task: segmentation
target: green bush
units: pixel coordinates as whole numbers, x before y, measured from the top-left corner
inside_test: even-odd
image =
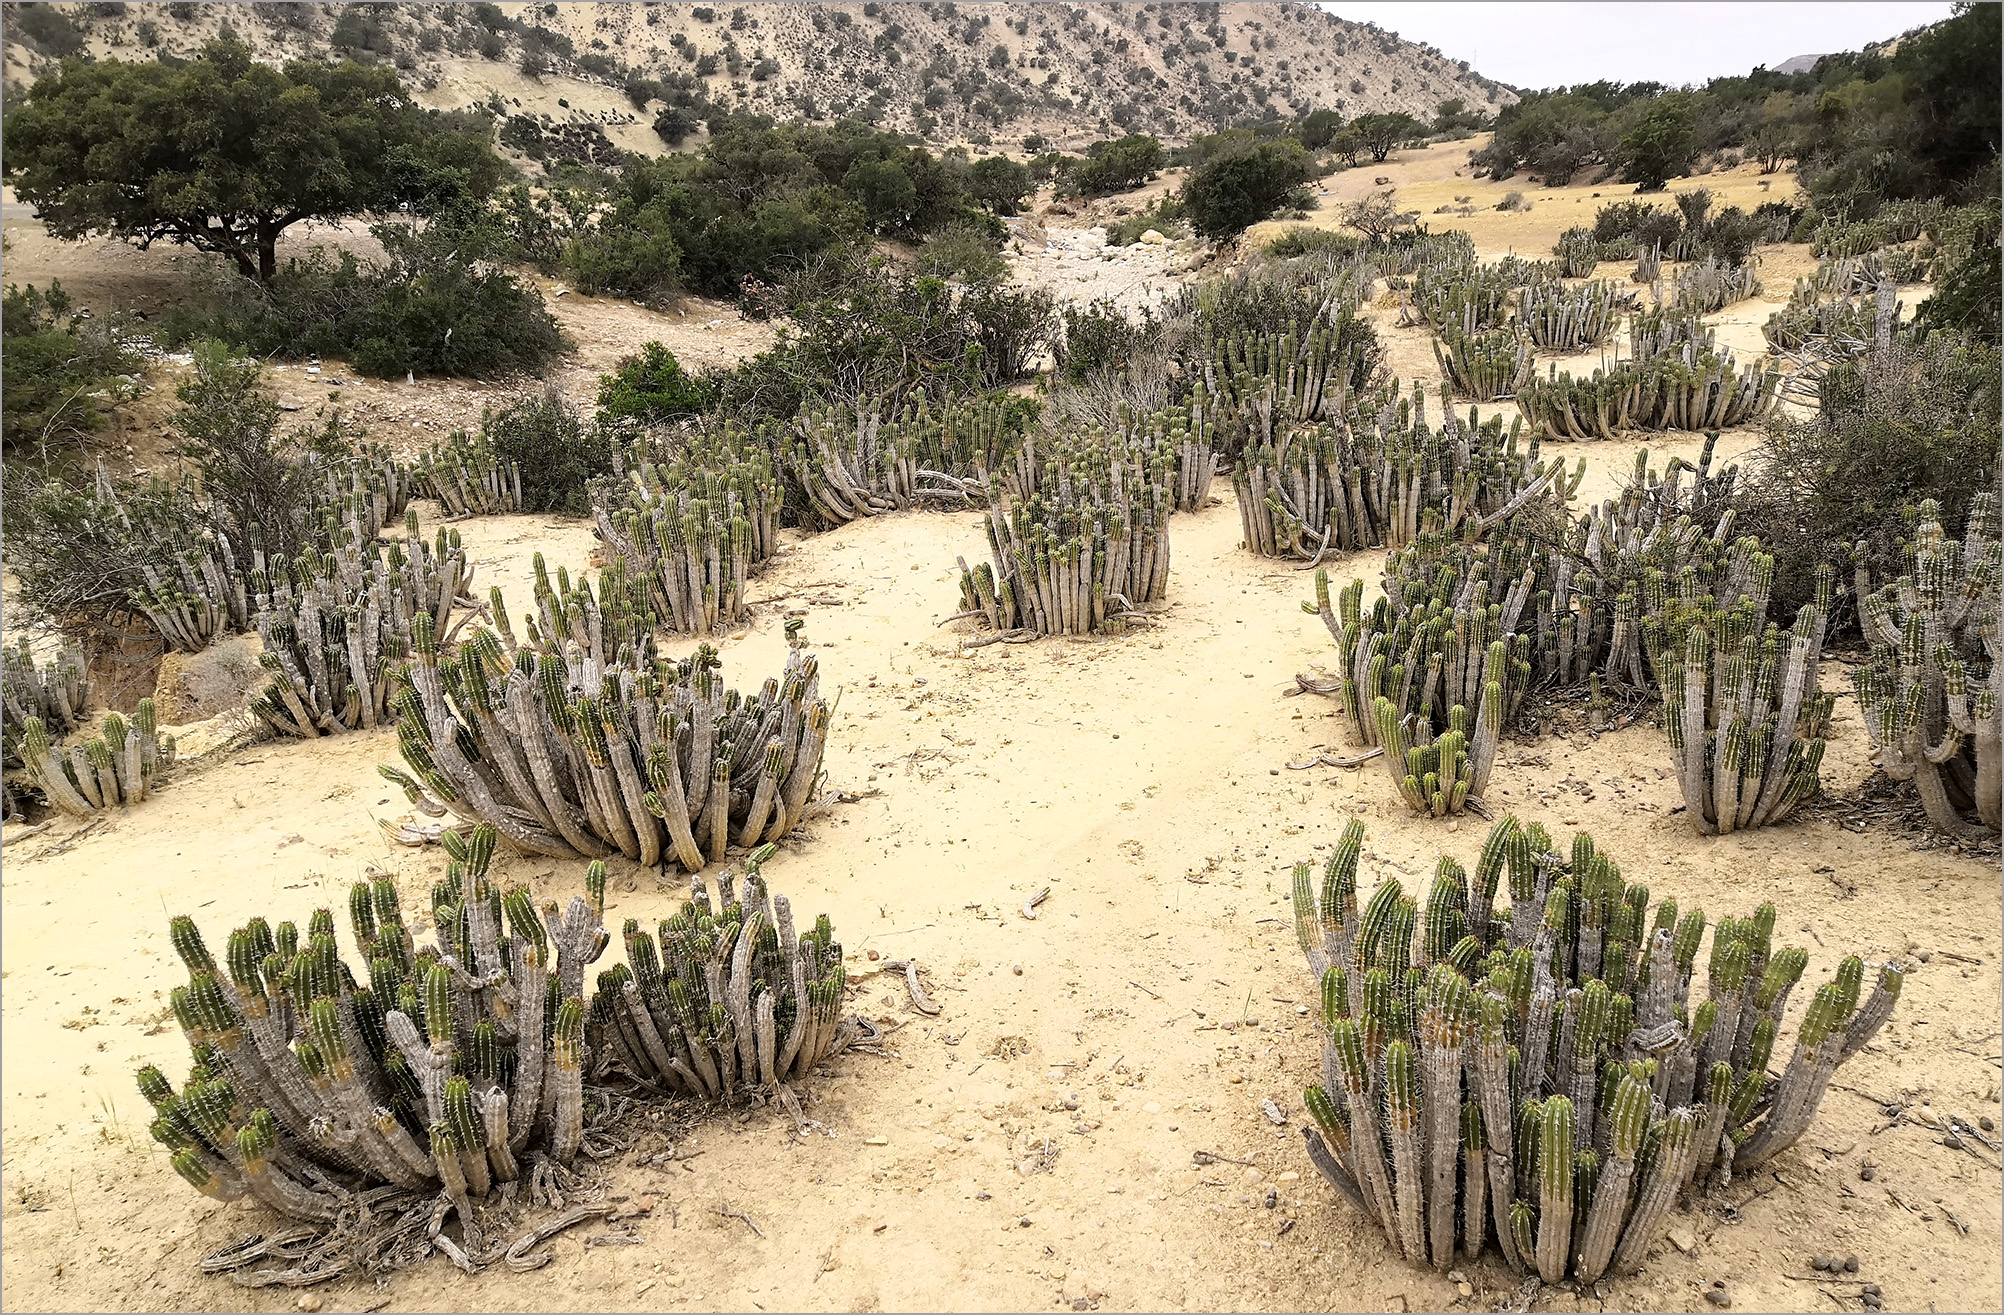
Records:
[[[9,285],[0,306],[0,358],[0,448],[10,460],[34,453],[47,456],[72,447],[102,427],[109,407],[126,391],[117,376],[138,370],[139,358],[126,344],[119,323],[91,320],[73,312],[59,281],[52,281],[45,293],[32,285],[24,289]]]
[[[1908,529],[1906,518],[1924,498],[1941,502],[1946,524],[1960,525],[1975,492],[1996,486],[2000,445],[2000,375],[2004,362],[1996,346],[1971,343],[1953,333],[1901,331],[1888,350],[1832,365],[1821,382],[1817,412],[1804,420],[1779,419],[1756,458],[1743,496],[1739,527],[1761,537],[1775,557],[1774,608],[1786,616],[1811,597],[1817,564],[1831,561],[1843,568],[1857,549],[1879,579],[1901,575],[1899,544]]]
[[[492,216],[459,213],[416,226],[386,222],[371,229],[388,252],[386,261],[364,265],[347,252],[331,262],[322,250],[291,260],[267,285],[223,274],[195,306],[179,309],[164,320],[160,337],[170,345],[214,337],[249,355],[296,358],[308,355],[345,356],[362,373],[386,378],[414,374],[478,377],[540,369],[565,349],[565,340],[538,293],[489,261],[503,249],[502,233]]]
[[[1329,253],[1339,257],[1348,256],[1365,249],[1365,242],[1359,238],[1330,229],[1302,226],[1288,230],[1268,243],[1265,249],[1266,254],[1274,258],[1283,259],[1323,253]]]
[[[584,517],[590,513],[588,482],[612,470],[611,444],[602,428],[587,424],[558,388],[551,386],[540,396],[521,400],[499,411],[483,413],[480,439],[499,459],[519,466],[522,480],[522,511]]]
[[[990,387],[1003,386],[1029,373],[1031,357],[1048,348],[1058,325],[1056,298],[1045,289],[1026,289],[992,284],[972,288],[961,298],[961,308],[971,323],[971,338],[980,350],[979,367],[983,384]]]
[[[972,285],[992,285],[1007,277],[1008,267],[990,234],[972,226],[958,225],[928,237],[921,247],[914,264],[915,271],[920,275],[955,281]]]
[[[1095,142],[1089,147],[1085,157],[1069,163],[1064,172],[1064,190],[1090,197],[1131,190],[1154,177],[1164,165],[1164,156],[1160,143],[1151,136],[1131,134],[1120,139]]]
[[[1138,322],[1128,317],[1113,300],[1101,298],[1087,305],[1065,304],[1062,314],[1063,332],[1055,348],[1058,375],[1069,383],[1080,386],[1101,375],[1120,375],[1139,357],[1160,347],[1164,337],[1164,324],[1144,309]]]
[[[1186,236],[1185,208],[1179,199],[1164,196],[1152,207],[1129,216],[1108,226],[1106,242],[1113,246],[1133,245],[1147,231],[1154,229],[1171,238]]]
[[[625,422],[652,425],[702,413],[715,404],[717,389],[713,383],[686,375],[673,354],[659,342],[647,342],[639,353],[624,358],[612,373],[601,376],[597,396],[598,419],[602,426]]]
[[[1283,138],[1233,143],[1231,148],[1217,152],[1190,173],[1181,198],[1196,230],[1209,239],[1232,237],[1285,206],[1303,204],[1307,199],[1304,186],[1313,176],[1308,155],[1297,141]]]

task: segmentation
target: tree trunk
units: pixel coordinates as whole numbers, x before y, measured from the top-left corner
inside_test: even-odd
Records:
[[[275,225],[260,225],[258,236],[258,255],[259,271],[257,276],[260,283],[268,285],[275,275],[276,261],[275,247],[280,231]]]

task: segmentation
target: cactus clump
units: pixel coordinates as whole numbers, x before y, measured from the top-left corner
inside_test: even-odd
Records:
[[[31,716],[23,719],[18,750],[30,781],[40,788],[50,805],[73,817],[88,817],[100,811],[139,802],[153,790],[156,778],[172,763],[175,750],[173,737],[158,734],[153,699],[141,699],[131,720],[114,713],[105,716],[99,736],[75,740],[65,748],[53,743],[41,718]]]
[[[1331,297],[1304,332],[1257,333],[1215,338],[1205,326],[1202,359],[1192,363],[1214,428],[1213,445],[1224,461],[1235,464],[1249,447],[1272,441],[1289,429],[1339,417],[1347,406],[1347,397],[1366,388],[1377,375],[1383,353],[1368,322],[1359,317],[1355,300]]]
[[[23,635],[15,647],[0,647],[0,713],[4,713],[4,731],[0,731],[6,761],[10,766],[20,762],[19,746],[23,726],[29,718],[39,719],[46,731],[60,738],[82,725],[89,695],[88,672],[81,653],[68,642],[46,663],[36,660],[27,636]]]
[[[961,615],[985,619],[995,639],[1048,634],[1077,635],[1119,628],[1148,604],[1165,598],[1170,560],[1168,527],[1177,475],[1178,452],[1163,446],[1148,451],[1140,429],[1119,433],[1091,429],[1059,440],[1028,440],[1006,477],[989,480],[987,527],[993,561],[972,569],[961,559]]]
[[[534,908],[526,888],[503,894],[487,878],[496,832],[484,826],[447,841],[452,861],[433,898],[437,946],[419,949],[406,925],[393,877],[357,882],[350,894],[351,929],[366,966],[353,972],[338,953],[331,910],[316,912],[304,938],[290,922],[273,929],[260,917],[233,931],[220,965],[190,918],[172,919],[171,938],[190,975],[173,993],[173,1006],[195,1055],[195,1070],[178,1093],[156,1068],[140,1070],[140,1088],[156,1111],[152,1135],[174,1153],[175,1169],[203,1194],[225,1201],[248,1195],[283,1216],[329,1225],[368,1187],[379,1185],[440,1196],[458,1210],[469,1252],[480,1246],[470,1202],[524,1178],[545,1158],[566,1165],[578,1154],[584,1126],[583,1080],[597,1046],[585,1028],[582,974],[607,946],[600,897]]]
[[[696,435],[654,460],[639,443],[633,448],[629,482],[601,481],[592,488],[593,520],[609,561],[618,561],[630,576],[648,583],[654,614],[679,633],[704,634],[745,621],[751,615],[745,587],[750,573],[774,553],[783,492],[769,452],[738,428],[726,427],[721,432]]]
[[[1606,439],[1628,429],[1710,430],[1746,425],[1769,412],[1779,395],[1782,378],[1772,366],[1759,361],[1740,367],[1730,351],[1715,347],[1710,330],[1702,329],[1688,312],[1657,311],[1631,316],[1631,355],[1581,378],[1553,367],[1548,377],[1531,379],[1517,392],[1516,401],[1525,418],[1542,437],[1560,440]]]
[[[1735,302],[1757,295],[1761,289],[1752,261],[1735,265],[1708,258],[1704,261],[1686,265],[1673,277],[1670,303],[1679,309],[1700,315],[1714,313]]]
[[[1342,416],[1311,426],[1298,427],[1246,451],[1233,474],[1247,548],[1264,556],[1293,557],[1318,563],[1323,555],[1379,545],[1396,547],[1414,540],[1425,514],[1438,511],[1450,530],[1499,522],[1565,482],[1556,466],[1541,470],[1536,442],[1521,450],[1515,424],[1506,435],[1499,416],[1482,423],[1472,408],[1465,426],[1441,392],[1442,420],[1437,428],[1427,422],[1425,388],[1416,381],[1408,399],[1394,380]]]
[[[1534,373],[1530,339],[1513,327],[1470,334],[1455,324],[1441,328],[1432,345],[1442,375],[1457,396],[1481,402],[1510,398]]]
[[[751,695],[724,688],[718,654],[706,644],[680,663],[654,656],[644,590],[617,570],[606,571],[597,594],[560,570],[553,588],[537,555],[539,625],[530,619],[526,641],[517,642],[497,593],[494,630],[480,630],[454,654],[442,654],[428,617],[420,619],[399,702],[402,757],[414,776],[387,765],[379,769],[423,811],[490,823],[518,852],[594,859],[616,853],[651,867],[671,856],[692,873],[724,857],[732,845],[751,847],[787,835],[800,821],[817,785],[832,710],[819,695],[817,659],[794,646],[782,673]]]
[[[1612,281],[1601,279],[1568,286],[1556,280],[1530,284],[1520,295],[1514,325],[1539,350],[1560,353],[1579,352],[1604,342],[1613,330],[1616,316],[1624,306],[1633,305],[1633,295],[1618,290]]]
[[[1362,823],[1351,821],[1315,889],[1307,864],[1294,869],[1293,902],[1299,941],[1320,989],[1324,1081],[1305,1092],[1316,1127],[1303,1129],[1310,1159],[1339,1194],[1377,1223],[1409,1264],[1441,1271],[1494,1245],[1514,1271],[1582,1283],[1638,1271],[1667,1228],[1670,1206],[1686,1186],[1719,1185],[1783,1152],[1809,1128],[1839,1064],[1871,1040],[1897,1003],[1906,968],[1889,959],[1862,1004],[1863,959],[1845,958],[1802,1015],[1789,1062],[1778,1080],[1766,1073],[1789,998],[1808,965],[1805,951],[1773,948],[1774,905],[1714,926],[1702,1001],[1691,1001],[1706,915],[1663,900],[1651,914],[1648,888],[1629,882],[1584,833],[1562,854],[1541,827],[1506,817],[1489,832],[1472,875],[1452,857],[1442,857],[1424,905],[1388,879],[1358,905]]]
[[[1602,255],[1601,243],[1596,239],[1594,228],[1587,226],[1575,226],[1562,233],[1554,248],[1554,253],[1558,258],[1560,276],[1569,279],[1589,279]]]
[[[824,528],[925,503],[964,507],[979,504],[987,470],[1005,462],[1021,438],[1025,416],[1005,398],[984,398],[968,406],[935,411],[920,393],[887,414],[880,401],[858,397],[848,404],[803,408],[785,436],[774,436],[786,478],[798,494],[806,521]]]
[[[702,880],[692,881],[692,899],[649,935],[636,920],[627,920],[623,932],[628,963],[600,974],[591,1014],[601,1036],[631,1074],[668,1092],[715,1099],[800,1078],[858,1036],[860,1024],[840,1016],[847,985],[841,949],[824,915],[811,930],[797,931],[788,899],[770,895],[759,867],[774,850],[768,844],[748,858],[741,896],[728,873],[719,879],[723,905],[713,912]]]
[[[1900,577],[1873,592],[1860,545],[1857,585],[1866,636],[1873,646],[1871,660],[1854,669],[1853,678],[1876,760],[1889,778],[1913,781],[1931,824],[1945,835],[1971,838],[1997,835],[2004,820],[2004,655],[2000,651],[2000,579],[2004,579],[2004,546],[2000,546],[1998,496],[1988,491],[1973,498],[1963,540],[1947,537],[1937,501],[1923,501]]]
[[[1820,573],[1816,600],[1801,608],[1792,632],[1785,635],[1765,620],[1774,564],[1750,536],[1735,543],[1713,587],[1704,586],[1695,567],[1687,567],[1673,583],[1652,572],[1648,615],[1642,625],[1643,641],[1664,699],[1664,722],[1687,814],[1701,834],[1720,834],[1780,822],[1820,790],[1818,773],[1835,696],[1819,692],[1817,681],[1833,578],[1828,566]]]
[[[430,544],[420,535],[415,510],[406,514],[406,539],[390,542],[387,553],[372,535],[361,541],[349,535],[333,552],[303,554],[290,571],[282,560],[250,572],[254,623],[264,647],[259,661],[273,679],[250,703],[251,712],[279,734],[304,738],[374,727],[393,719],[397,672],[413,649],[414,627],[423,622],[435,634],[445,635],[454,607],[473,604],[467,593],[473,576],[457,531],[440,528]]]
[[[521,473],[516,462],[500,457],[489,443],[470,437],[465,430],[454,430],[442,444],[433,444],[420,458],[413,477],[454,518],[520,512],[522,505]]]

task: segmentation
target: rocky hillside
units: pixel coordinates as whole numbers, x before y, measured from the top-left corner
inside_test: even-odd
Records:
[[[1226,3],[777,3],[235,4],[180,0],[173,2],[5,4],[5,81],[16,87],[67,53],[130,59],[186,55],[227,28],[265,59],[336,55],[390,61],[442,109],[500,99],[507,112],[600,131],[626,150],[665,150],[652,126],[669,99],[787,117],[856,115],[940,141],[1015,146],[1032,133],[1069,147],[1125,129],[1176,141],[1271,112],[1290,117],[1323,107],[1354,115],[1403,110],[1429,119],[1444,99],[1493,110],[1514,99],[1510,91],[1435,50],[1292,0],[1232,0]]]

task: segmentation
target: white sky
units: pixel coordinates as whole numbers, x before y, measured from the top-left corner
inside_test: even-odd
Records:
[[[1373,23],[1410,41],[1437,46],[1449,59],[1465,59],[1481,74],[1527,90],[1608,79],[1623,82],[1650,80],[1677,85],[1748,72],[1757,65],[1772,67],[1800,54],[1825,54],[1854,49],[1951,16],[1950,3],[1821,2],[1694,3],[1671,0],[1604,0],[1578,3],[1448,0],[1425,2],[1326,0],[1321,7],[1349,21]]]

